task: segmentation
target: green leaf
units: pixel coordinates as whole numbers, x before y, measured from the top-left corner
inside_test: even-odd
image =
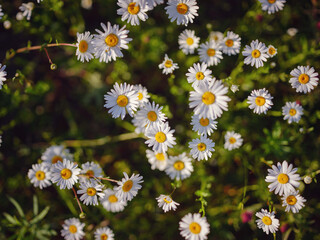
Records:
[[[12,225],[17,225],[17,222],[15,218],[9,214],[5,212],[3,214],[9,223],[14,224]]]
[[[50,207],[48,206],[43,210],[42,211],[42,212],[29,222],[31,223],[29,224],[33,224],[38,222],[44,218],[47,214],[50,209]]]
[[[35,194],[33,197],[33,212],[35,217],[38,213],[38,209],[39,211],[38,206],[38,200]]]
[[[16,200],[10,197],[8,197],[8,198],[13,205],[14,205],[18,212],[21,217],[24,217],[25,216],[23,211],[21,207]]]

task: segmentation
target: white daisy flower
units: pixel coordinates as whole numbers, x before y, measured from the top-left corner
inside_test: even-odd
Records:
[[[217,43],[219,43],[223,40],[224,36],[222,32],[216,31],[211,31],[209,35],[209,40],[214,41]]]
[[[177,138],[173,137],[174,130],[170,130],[170,128],[167,121],[164,123],[160,123],[156,125],[148,127],[145,132],[146,137],[150,138],[144,143],[148,144],[148,147],[152,147],[153,151],[160,152],[166,152],[169,146],[169,148],[171,148],[176,144],[175,139]]]
[[[93,37],[88,30],[87,32],[79,34],[78,32],[77,35],[77,42],[76,44],[77,48],[76,52],[77,60],[79,60],[82,62],[86,61],[89,62],[93,57],[94,59],[93,53],[94,55],[94,48],[92,43],[92,39]]]
[[[164,74],[169,74],[173,72],[174,70],[179,68],[177,63],[173,63],[172,59],[171,59],[166,55],[168,54],[165,54],[165,58],[163,62],[160,64],[159,65],[159,69],[163,69],[162,72]]]
[[[230,90],[234,93],[238,91],[239,91],[239,85],[233,85],[235,84],[231,85]]]
[[[212,80],[211,73],[212,75],[212,71],[211,70],[207,68],[207,64],[203,62],[202,62],[200,66],[200,63],[194,63],[193,66],[188,69],[188,73],[186,73],[188,83],[192,83],[192,87],[197,87],[200,85],[205,85],[205,82],[211,81]]]
[[[177,206],[181,205],[173,200],[170,195],[165,195],[161,194],[156,200],[158,201],[158,206],[163,209],[164,212],[170,211],[172,209],[174,211],[176,210]]]
[[[193,23],[193,19],[199,14],[197,12],[198,8],[196,0],[169,0],[168,2],[168,6],[165,7],[166,12],[169,16],[170,21],[172,22],[176,20],[178,25],[183,25],[187,26],[189,22]]]
[[[223,53],[229,55],[227,56],[239,54],[240,49],[241,45],[241,39],[239,35],[231,31],[227,31],[227,36],[222,40],[221,45],[222,49],[221,49]]]
[[[66,189],[64,188],[70,189],[72,188],[74,184],[78,182],[78,174],[79,176],[81,170],[79,169],[77,164],[66,159],[63,159],[63,162],[59,161],[56,164],[52,165],[51,172],[52,172],[52,176],[51,180],[52,182],[57,184],[57,186],[60,186],[60,189]]]
[[[2,89],[3,82],[6,81],[6,78],[7,74],[5,70],[6,66],[7,65],[3,65],[3,67],[0,63],[0,89]]]
[[[49,165],[54,164],[58,162],[63,162],[63,159],[66,159],[70,161],[73,161],[73,157],[72,154],[70,154],[69,150],[64,147],[65,146],[59,145],[55,145],[48,147],[42,155],[41,158],[42,161]]]
[[[138,94],[134,89],[132,85],[126,83],[122,84],[115,83],[114,85],[114,89],[113,89],[105,95],[104,96],[106,103],[103,107],[110,108],[108,112],[109,113],[111,113],[113,118],[116,118],[121,117],[123,120],[127,112],[131,117],[132,117],[137,109],[139,104],[138,98]]]
[[[127,20],[127,22],[134,26],[140,24],[139,20],[143,21],[147,21],[145,20],[149,18],[148,17],[146,13],[148,10],[148,6],[145,0],[118,0],[117,4],[121,8],[117,10],[117,14],[122,16],[121,19],[123,21]]]
[[[96,28],[96,32],[99,34],[94,34],[94,38],[92,42],[95,48],[95,57],[98,58],[101,63],[103,61],[107,63],[112,60],[116,60],[116,57],[124,57],[120,49],[128,49],[128,44],[132,39],[127,37],[128,32],[130,31],[126,30],[124,25],[120,30],[118,25],[113,25],[113,27],[109,21],[106,26],[105,24],[101,23],[104,33]]]
[[[43,163],[41,164],[34,164],[32,165],[32,169],[29,169],[28,173],[28,177],[30,180],[30,182],[35,186],[33,187],[38,187],[41,189],[45,188],[52,185],[51,181],[51,173],[49,168],[47,164]],[[0,137],[0,142],[1,140],[1,135]]]
[[[113,212],[122,212],[127,204],[127,202],[120,199],[116,196],[116,191],[113,190],[109,188],[103,191],[104,195],[105,194],[103,198],[100,198],[100,202],[104,208],[108,211]]]
[[[227,133],[225,135],[225,141],[224,148],[229,150],[230,151],[234,149],[235,149],[239,148],[242,144],[243,143],[243,139],[242,139],[240,134],[233,131],[227,131]]]
[[[303,198],[299,193],[299,191],[292,191],[288,193],[283,195],[282,199],[283,203],[282,206],[286,207],[285,211],[288,212],[292,211],[293,213],[297,213],[305,206],[304,203],[305,201],[306,203],[306,199]]]
[[[250,104],[248,108],[253,109],[253,112],[259,114],[263,113],[266,114],[266,113],[271,107],[273,105],[272,100],[273,98],[268,91],[264,87],[263,89],[255,90],[252,91],[250,96],[248,96],[248,100],[247,103]]]
[[[316,73],[314,69],[315,68],[308,66],[298,66],[297,68],[293,69],[290,73],[291,77],[289,81],[291,83],[292,87],[296,89],[296,92],[301,92],[305,93],[309,92],[314,89],[314,87],[318,85],[318,80],[319,80],[317,71]]]
[[[146,127],[145,125],[141,125],[141,124],[140,120],[137,120],[137,114],[135,114],[132,119],[132,123],[135,127],[135,132],[138,134],[142,133],[143,135],[145,132]]]
[[[201,44],[198,50],[198,53],[200,57],[200,62],[204,62],[205,63],[209,66],[213,66],[218,64],[223,58],[221,50],[221,46],[220,44],[215,42],[216,41],[208,41],[206,42]]]
[[[259,229],[261,229],[267,234],[271,233],[275,233],[277,231],[280,224],[278,219],[275,218],[275,213],[273,212],[268,212],[267,210],[263,209],[261,209],[261,212],[258,212],[255,214],[259,219],[256,220],[257,225]]]
[[[75,218],[70,218],[65,220],[63,225],[62,226],[61,234],[64,238],[66,240],[78,240],[82,239],[85,235],[83,229],[85,225],[84,223],[81,223],[79,219]]]
[[[180,233],[185,239],[190,240],[203,240],[207,239],[207,235],[209,234],[210,230],[210,226],[207,221],[206,217],[201,217],[200,213],[195,213],[193,214],[189,213],[183,217],[179,223],[179,227]]]
[[[279,11],[283,9],[284,5],[284,2],[285,4],[286,0],[259,0],[259,1],[262,5],[262,10],[264,11],[268,11],[268,14],[272,14]]]
[[[134,174],[129,178],[127,174],[128,173],[123,173],[125,177],[120,181],[118,181],[118,186],[113,189],[116,191],[116,197],[124,201],[130,201],[134,198],[133,197],[137,195],[139,188],[140,190],[142,186],[139,184],[143,182],[143,177],[138,174]]]
[[[214,119],[206,118],[200,118],[199,115],[194,114],[192,117],[191,125],[193,126],[192,130],[198,133],[198,135],[202,135],[206,136],[208,135],[210,136],[217,128],[217,123],[219,122],[212,120]]]
[[[195,91],[191,91],[189,101],[190,101],[189,106],[191,108],[195,108],[193,112],[201,118],[206,118],[215,119],[221,116],[223,112],[228,110],[228,103],[231,99],[227,96],[228,88],[223,84],[221,80],[217,80],[214,78],[212,82],[208,83],[204,86],[195,87]]]
[[[207,160],[212,156],[212,152],[216,150],[214,149],[215,143],[210,139],[205,136],[200,136],[200,138],[194,139],[190,142],[189,143],[189,148],[191,148],[190,154],[191,154],[193,158],[199,161],[204,159]]]
[[[133,85],[134,89],[138,94],[138,98],[139,106],[140,107],[144,106],[148,101],[149,103],[149,99],[150,97],[148,93],[147,88],[143,87],[140,83],[139,85]]]
[[[2,17],[4,14],[2,11],[2,7],[0,3],[0,19],[2,19]],[[0,63],[0,67],[1,69],[1,65]]]
[[[267,53],[268,49],[265,45],[264,43],[260,42],[257,40],[253,40],[250,44],[250,46],[246,45],[244,50],[242,53],[246,58],[244,59],[244,63],[248,65],[254,66],[254,64],[256,68],[262,67],[265,64],[262,62],[266,62],[269,56]]]
[[[298,33],[298,29],[296,28],[291,28],[287,29],[287,34],[291,37],[293,37]]]
[[[146,0],[147,2],[147,3],[149,10],[151,10],[158,5],[163,4],[164,2],[164,0]]]
[[[293,122],[299,123],[301,117],[303,114],[303,109],[301,105],[296,103],[297,102],[286,102],[286,105],[282,107],[282,113],[284,116],[284,120],[288,120],[288,123],[290,124]]]
[[[81,201],[86,205],[97,205],[99,204],[98,199],[98,197],[103,198],[104,196],[104,192],[103,194],[102,190],[104,186],[96,182],[81,182],[79,188],[81,189],[77,191],[77,194],[82,194],[80,198]]]
[[[80,173],[81,175],[85,175],[83,176],[79,176],[80,178],[80,182],[89,181],[87,180],[95,182],[97,181],[93,179],[95,178],[104,176],[101,168],[99,164],[92,162],[87,162],[83,164],[82,165],[82,169]]]
[[[191,158],[187,157],[186,153],[183,153],[177,156],[171,156],[169,157],[167,166],[165,170],[166,174],[173,180],[175,179],[180,180],[182,180],[189,177],[193,171],[192,160]]]
[[[273,45],[269,45],[268,48],[267,52],[268,56],[272,58],[273,57],[276,55],[277,55],[277,50]]]
[[[112,230],[110,228],[106,227],[101,227],[103,228],[97,228],[95,232],[94,233],[95,240],[114,240],[114,234]]]
[[[151,165],[151,169],[153,170],[158,169],[161,171],[162,171],[166,168],[167,164],[167,162],[168,158],[166,153],[158,153],[150,150],[146,150],[146,155],[148,159],[148,161]]]
[[[200,38],[195,36],[195,31],[185,29],[179,36],[178,42],[179,44],[179,49],[181,49],[184,54],[193,54],[195,49],[197,49],[199,45]]]
[[[32,11],[34,8],[34,4],[33,2],[29,2],[27,3],[22,3],[22,4],[19,8],[22,12],[23,17],[27,17],[25,18],[29,21],[31,17],[32,13]]]
[[[288,165],[288,164],[285,160],[282,164],[277,162],[277,166],[273,165],[272,164],[272,169],[268,169],[268,175],[265,180],[266,182],[270,182],[269,187],[268,185],[269,191],[271,191],[275,190],[275,194],[279,194],[281,196],[295,190],[295,188],[299,187],[300,183],[299,180],[301,180],[300,175],[296,173],[298,169],[296,168],[293,169],[293,165],[292,164]]]

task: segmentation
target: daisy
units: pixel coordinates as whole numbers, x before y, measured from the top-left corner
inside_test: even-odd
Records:
[[[167,121],[166,123],[165,123],[160,123],[156,125],[148,127],[146,130],[145,134],[148,139],[145,143],[148,144],[148,148],[152,146],[153,151],[160,152],[166,152],[169,146],[169,148],[171,148],[176,144],[175,139],[177,138],[173,137],[174,130],[170,130],[170,128]]]
[[[174,211],[176,210],[177,206],[181,205],[173,200],[170,195],[165,195],[161,194],[156,200],[158,201],[158,206],[163,209],[164,212],[170,211],[172,209]]]
[[[158,153],[150,150],[146,150],[146,155],[148,159],[148,161],[151,165],[151,169],[153,170],[158,169],[161,171],[162,171],[166,168],[167,164],[167,162],[168,158],[166,153]]]
[[[65,146],[59,145],[54,145],[49,147],[48,147],[42,155],[41,158],[42,161],[49,165],[54,164],[58,162],[62,162],[64,158],[70,161],[73,161],[73,157],[72,154],[70,154],[69,150],[64,147]]]
[[[207,160],[212,156],[212,151],[216,151],[214,149],[215,143],[210,139],[205,136],[201,136],[201,137],[197,139],[193,139],[190,143],[189,141],[189,148],[191,148],[190,154],[191,154],[193,158],[198,160],[199,161],[204,159]]]
[[[116,60],[116,57],[124,57],[120,49],[128,49],[127,45],[132,39],[127,37],[128,32],[130,31],[126,30],[124,25],[120,30],[118,25],[113,25],[113,27],[109,21],[106,26],[105,24],[101,23],[104,33],[96,28],[96,32],[99,34],[94,34],[94,38],[92,42],[95,48],[95,57],[98,58],[101,63],[103,61],[107,63],[112,60]]]
[[[104,196],[104,192],[103,194],[102,189],[104,186],[99,184],[96,182],[82,182],[79,187],[81,189],[77,191],[77,194],[82,194],[80,198],[81,202],[82,200],[85,205],[98,205],[98,197],[103,198]]]
[[[133,85],[134,89],[138,94],[138,98],[139,106],[140,107],[144,106],[148,101],[149,103],[149,99],[150,97],[148,93],[147,88],[143,87],[140,83],[139,85]]]
[[[195,36],[195,31],[185,29],[179,36],[178,42],[179,44],[179,49],[181,49],[184,54],[193,54],[195,49],[197,49],[199,45],[200,38]]]
[[[277,50],[273,45],[269,45],[268,48],[267,52],[268,56],[272,58],[273,57],[276,55],[277,55]]]
[[[273,212],[268,212],[267,210],[263,209],[261,209],[261,211],[255,214],[259,219],[256,220],[257,225],[259,229],[261,229],[267,234],[271,233],[275,233],[277,231],[280,224],[279,225],[279,220],[275,218],[275,213]]]
[[[173,72],[174,70],[179,68],[177,63],[173,63],[172,59],[168,58],[167,54],[165,54],[165,58],[163,62],[160,64],[159,65],[159,69],[163,69],[162,72],[164,74],[169,74]]]
[[[206,217],[201,217],[200,213],[195,213],[193,214],[189,213],[183,217],[179,223],[179,227],[180,233],[185,239],[190,240],[203,240],[207,239],[207,235],[209,234],[210,230],[210,226],[207,221]]]
[[[305,201],[306,203],[306,199],[304,199],[301,195],[300,197],[299,191],[292,191],[288,193],[283,195],[282,200],[283,202],[282,206],[286,207],[285,211],[288,212],[291,210],[294,213],[298,213],[300,209],[301,209],[305,206],[304,203]]]
[[[78,182],[78,174],[79,176],[81,170],[79,169],[77,164],[70,161],[66,159],[63,159],[63,162],[59,161],[56,164],[52,165],[51,172],[52,172],[52,176],[51,180],[53,183],[57,183],[58,186],[60,186],[60,189],[66,189],[64,188],[70,189],[72,188],[74,184]]]
[[[86,61],[89,62],[93,57],[94,52],[94,48],[92,44],[92,40],[93,36],[91,35],[89,31],[87,31],[87,32],[79,34],[78,32],[77,35],[77,42],[76,44],[77,48],[76,52],[77,60],[79,60],[82,62]]]
[[[293,165],[292,164],[288,165],[288,164],[285,160],[282,164],[277,162],[277,166],[273,165],[272,164],[272,169],[268,169],[268,175],[265,180],[266,182],[270,182],[269,187],[268,185],[269,191],[271,191],[275,190],[275,194],[279,194],[281,197],[283,194],[287,194],[294,190],[300,185],[299,180],[301,180],[300,175],[296,173],[298,169],[296,168],[293,169]]]
[[[282,107],[282,113],[284,116],[284,120],[288,120],[289,125],[290,124],[293,122],[294,122],[298,123],[300,119],[303,114],[303,110],[302,106],[298,104],[295,102],[286,102],[286,105]]]
[[[104,228],[98,228],[94,233],[95,240],[114,240],[114,234],[112,230],[111,229],[107,227],[102,227]]]
[[[262,10],[264,11],[268,11],[268,14],[271,14],[279,11],[283,9],[284,5],[284,3],[287,1],[285,0],[259,0],[262,5]]]
[[[195,108],[193,112],[201,118],[206,118],[215,119],[221,116],[223,112],[228,110],[228,101],[232,100],[225,94],[228,92],[228,87],[224,86],[221,80],[212,79],[214,80],[204,85],[206,86],[200,86],[194,89],[196,91],[191,91],[189,101],[190,101],[189,106],[191,108]]]
[[[164,2],[164,0],[146,0],[147,2],[147,3],[149,10],[151,10],[158,5],[163,4]]]
[[[165,7],[166,12],[169,16],[170,21],[172,22],[176,20],[178,25],[184,24],[183,25],[187,26],[189,22],[193,23],[193,19],[199,14],[197,12],[198,8],[196,0],[169,0],[168,2],[168,6]]]
[[[235,84],[231,85],[230,90],[234,93],[238,91],[239,91],[239,85],[233,85]]]
[[[123,173],[125,177],[120,181],[118,181],[118,186],[113,189],[116,191],[116,197],[124,201],[130,201],[134,198],[133,197],[137,195],[139,188],[140,190],[142,186],[139,184],[143,182],[143,177],[138,174],[134,174],[129,178],[127,174],[128,173]]]
[[[104,195],[105,194],[103,198],[100,198],[100,201],[103,207],[108,211],[115,212],[122,212],[127,204],[127,202],[122,200],[117,197],[116,196],[116,191],[113,190],[109,188],[103,191]]]
[[[122,84],[115,83],[114,85],[114,89],[111,89],[111,92],[109,92],[105,95],[104,96],[106,103],[103,107],[110,108],[108,112],[109,113],[111,113],[113,118],[116,118],[121,117],[123,120],[127,112],[131,117],[132,117],[134,113],[137,109],[139,104],[138,98],[138,94],[134,89],[132,85],[126,83]]]
[[[242,145],[243,139],[242,139],[240,134],[233,131],[228,131],[225,135],[225,141],[224,148],[229,150],[230,151],[238,148]]]
[[[33,8],[34,10],[34,3],[30,2],[26,3],[22,3],[22,4],[19,8],[22,12],[23,17],[26,17],[28,21],[30,20],[32,13]]]
[[[208,135],[210,136],[217,128],[217,121],[212,120],[214,119],[206,118],[200,118],[199,115],[194,114],[192,117],[191,125],[193,126],[192,130],[198,133],[198,135],[202,135],[206,136]]]
[[[224,37],[222,32],[216,31],[211,31],[209,35],[209,39],[216,42],[216,43],[220,43],[223,39]]]
[[[127,20],[127,22],[134,26],[140,24],[139,20],[143,21],[147,21],[145,20],[149,18],[148,17],[146,13],[148,10],[148,6],[145,1],[146,0],[118,0],[117,4],[121,8],[117,10],[117,14],[122,16],[121,19],[123,21]]]
[[[227,56],[239,54],[240,49],[241,45],[241,39],[239,35],[231,31],[227,31],[227,36],[223,39],[221,43],[222,51],[223,53],[229,55]]]
[[[248,96],[248,100],[247,103],[250,104],[248,108],[253,109],[253,112],[259,114],[263,113],[266,114],[266,113],[271,107],[273,105],[272,100],[273,98],[268,91],[264,87],[263,89],[255,90],[252,91],[250,96]]]
[[[175,179],[178,180],[182,180],[189,177],[193,171],[193,167],[191,162],[192,160],[191,158],[187,157],[186,153],[183,153],[177,156],[171,156],[169,157],[167,166],[165,170],[166,174],[173,180]]]
[[[61,234],[64,238],[66,240],[79,240],[83,238],[85,234],[83,231],[85,224],[80,222],[79,219],[75,218],[70,218],[65,220],[63,226],[62,224],[63,229],[61,230]]]
[[[39,187],[40,189],[45,188],[52,185],[51,181],[51,173],[49,167],[44,163],[40,164],[34,164],[32,165],[32,169],[29,169],[28,173],[28,177],[30,180],[30,181],[34,186],[35,187]],[[1,141],[1,137],[0,139]]]
[[[0,19],[2,19],[2,17],[4,14],[2,11],[2,7],[0,3]],[[1,65],[0,63],[0,67],[1,69]]]
[[[192,83],[192,87],[197,87],[200,85],[205,85],[205,82],[211,81],[212,80],[211,73],[212,75],[212,71],[211,70],[207,68],[207,64],[203,62],[202,62],[200,66],[200,63],[194,63],[193,66],[188,69],[188,73],[186,73],[188,83]]]
[[[262,62],[266,62],[269,56],[267,53],[268,49],[265,45],[264,43],[257,41],[259,40],[255,40],[250,43],[250,46],[246,45],[244,50],[242,53],[246,58],[244,59],[244,63],[248,65],[254,66],[254,64],[256,68],[262,67],[265,64]]]
[[[206,42],[201,44],[198,50],[198,53],[200,57],[200,61],[205,63],[209,66],[213,66],[219,64],[222,58],[223,58],[222,55],[221,48],[220,44],[215,42],[216,41],[208,41]]]
[[[4,71],[6,67],[6,65],[3,65],[3,67],[0,63],[0,89],[2,89],[3,82],[6,81],[6,77],[7,75],[6,71]],[[1,10],[0,12],[1,14]]]
[[[309,66],[303,67],[305,66],[298,66],[297,68],[293,69],[290,73],[291,77],[289,81],[291,83],[292,87],[296,89],[296,92],[301,92],[305,93],[309,92],[314,89],[314,87],[318,85],[318,80],[319,80],[317,71],[316,73],[314,69],[314,68]]]
[[[89,179],[95,181],[94,178],[102,177],[103,176],[101,166],[100,168],[99,164],[92,162],[87,162],[83,164],[82,165],[82,169],[80,173],[80,174],[84,176],[80,176],[80,182],[88,181]]]

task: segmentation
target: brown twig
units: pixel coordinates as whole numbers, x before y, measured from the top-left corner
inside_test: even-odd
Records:
[[[74,186],[72,189],[74,193],[76,199],[81,212],[82,214],[83,212],[83,211],[79,200],[76,192]]]

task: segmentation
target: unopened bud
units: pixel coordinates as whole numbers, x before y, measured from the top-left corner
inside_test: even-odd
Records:
[[[83,212],[82,211],[79,215],[79,218],[84,219],[86,216],[87,215]]]
[[[310,184],[312,182],[312,178],[310,176],[306,176],[304,179],[304,181],[306,184]]]
[[[57,69],[57,65],[53,63],[50,65],[50,69],[52,70],[56,70]]]

